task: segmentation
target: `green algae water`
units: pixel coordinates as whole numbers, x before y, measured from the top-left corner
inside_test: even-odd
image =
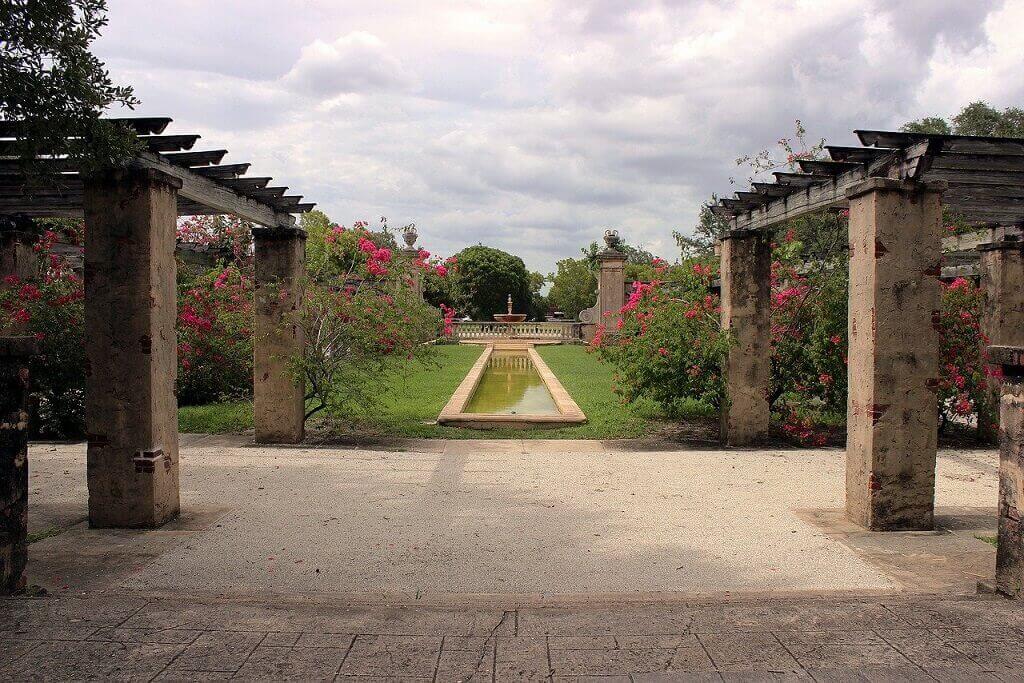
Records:
[[[504,353],[495,351],[489,359],[478,384],[463,413],[513,414],[559,414],[557,407],[543,380],[537,371],[528,355],[520,353]]]

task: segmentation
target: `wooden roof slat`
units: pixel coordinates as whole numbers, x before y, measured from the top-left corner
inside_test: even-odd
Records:
[[[190,150],[201,136],[192,134],[193,135],[163,135],[139,136],[137,139],[147,147],[150,151],[157,152],[175,152],[181,150]]]
[[[262,199],[273,199],[283,197],[288,188],[285,186],[280,186],[276,187],[250,188],[244,191],[246,195]]]
[[[40,167],[40,169],[55,173],[60,173],[70,171],[77,171],[77,164],[71,160],[67,159],[39,159],[32,162]],[[22,161],[18,159],[0,159],[0,176],[24,176],[25,172],[25,167]]]
[[[270,177],[249,177],[245,178],[225,178],[220,181],[224,184],[235,189],[242,190],[257,188],[264,188],[273,179]],[[204,169],[196,169],[199,170],[206,170]]]
[[[248,170],[251,164],[247,163],[233,164],[210,166],[199,166],[191,169],[196,173],[205,177],[224,179],[233,179],[245,174]]]
[[[784,172],[772,172],[776,178],[778,183],[782,185],[789,185],[797,187],[806,187],[828,181],[832,178],[827,175],[808,173]]]
[[[187,167],[217,165],[227,153],[227,150],[208,150],[210,151],[188,152],[168,153],[160,154],[163,158],[175,165]]]
[[[828,145],[825,148],[833,161],[847,162],[866,163],[870,162],[880,157],[895,151],[893,148],[861,147],[856,147]]]
[[[865,130],[853,131],[864,145],[880,147],[905,148],[918,142],[929,140],[938,144],[943,152],[1007,155],[1024,155],[1024,139],[1005,138],[984,136],[946,135],[936,135],[895,131]]]
[[[132,129],[138,135],[160,135],[173,120],[168,117],[116,117],[103,119],[106,121],[126,126]],[[17,138],[23,129],[20,121],[0,121],[0,138]]]
[[[944,152],[933,157],[930,169],[946,169],[967,172],[1011,171],[1018,172],[1024,172],[1024,155],[999,155],[956,153],[948,153]]]
[[[737,210],[716,204],[717,205],[710,205],[709,208],[715,215],[725,218],[731,218],[737,215]]]
[[[737,191],[735,194],[738,199],[758,205],[763,205],[773,200],[772,197],[758,192],[749,192]]]
[[[752,184],[755,190],[760,193],[772,197],[784,197],[798,190],[798,187],[793,185],[782,185],[775,183],[752,182]]]
[[[292,213],[305,213],[311,211],[316,207],[316,203],[308,202],[306,203],[301,203],[295,204],[292,208]]]
[[[288,209],[293,206],[298,205],[303,197],[302,195],[286,195],[269,200],[269,203],[278,209]]]
[[[748,211],[757,208],[761,205],[746,200],[726,198],[719,199],[719,203],[727,208],[742,211]]]
[[[809,173],[821,175],[836,176],[848,171],[859,167],[863,167],[863,164],[858,162],[851,162],[801,159],[798,163],[802,171]]]

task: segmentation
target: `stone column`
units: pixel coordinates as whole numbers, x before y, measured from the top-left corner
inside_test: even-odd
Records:
[[[847,191],[850,200],[849,331],[846,506],[848,518],[871,530],[924,530],[933,528],[937,431],[938,336],[935,328],[940,310],[941,194],[946,184],[870,178]]]
[[[28,453],[29,420],[28,408],[29,388],[29,359],[36,349],[34,340],[29,337],[0,337],[0,595],[20,592],[25,586],[24,570],[27,562]]]
[[[256,441],[260,443],[299,443],[304,439],[305,382],[293,372],[292,359],[304,353],[305,337],[300,323],[305,257],[305,232],[299,228],[253,228],[255,247],[255,307],[256,311],[254,349],[254,417]]]
[[[625,302],[625,289],[624,266],[627,255],[610,248],[598,253],[597,258],[599,262],[598,295],[598,308],[600,315],[599,322],[613,328],[619,318],[619,312]]]
[[[768,435],[770,412],[768,397],[771,374],[770,301],[770,277],[771,251],[769,237],[761,231],[744,230],[728,232],[721,240],[721,326],[733,335],[736,343],[730,347],[724,370],[727,400],[721,411],[720,437],[724,445],[750,445],[764,439]]]
[[[1000,407],[1000,426],[999,431],[1000,453],[999,484],[999,519],[996,570],[996,588],[1000,593],[1012,597],[1020,597],[1024,588],[1024,531],[1021,524],[1021,515],[1024,510],[1024,346],[994,346],[989,348],[991,360],[1001,366],[1004,377]]]
[[[1008,235],[1002,238],[978,246],[980,265],[980,284],[985,293],[985,302],[981,318],[981,331],[987,337],[989,346],[1024,346],[1024,244],[1017,235]],[[993,402],[998,405],[1000,393],[998,377],[989,377]]]
[[[33,247],[39,236],[32,229],[31,219],[12,218],[2,217],[0,221],[0,279],[12,275],[21,280],[37,280],[40,272],[40,260]]]
[[[174,253],[179,180],[154,170],[136,169],[105,173],[84,180],[85,247],[85,341],[87,361],[86,427],[88,441],[87,462],[90,525],[94,527],[157,527],[179,515],[178,431],[176,389],[176,268]]]

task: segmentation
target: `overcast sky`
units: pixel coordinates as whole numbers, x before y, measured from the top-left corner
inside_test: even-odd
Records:
[[[1024,105],[1024,0],[864,0],[643,2],[638,0],[524,2],[208,0],[109,0],[110,23],[96,47],[117,81],[132,84],[143,103],[138,114],[172,116],[172,132],[199,132],[203,137],[195,149],[228,148],[227,161],[252,161],[250,174],[271,176],[302,194],[342,225],[387,215],[393,227],[415,221],[424,247],[445,256],[478,241],[521,255],[531,269],[551,272],[557,259],[573,255],[609,227],[670,260],[676,258],[672,229],[691,230],[702,202],[713,192],[728,193],[737,157],[771,145],[801,117],[810,134],[837,144],[853,143],[852,128],[891,127],[928,114],[950,115],[971,99],[985,99],[998,106]]]

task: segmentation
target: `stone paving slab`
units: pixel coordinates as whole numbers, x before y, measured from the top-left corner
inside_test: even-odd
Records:
[[[331,600],[308,600],[285,596],[172,598],[156,595],[93,595],[0,600],[0,680],[78,679],[133,680],[285,680],[562,681],[803,680],[826,681],[1001,681],[1024,680],[1024,605],[992,597],[964,596],[885,596],[669,600],[651,604],[606,600],[589,605],[513,604],[507,599],[471,608],[385,604],[354,604],[341,597]],[[374,632],[329,630],[339,623],[369,626]],[[168,626],[168,614],[183,614],[180,623],[197,627]]]

